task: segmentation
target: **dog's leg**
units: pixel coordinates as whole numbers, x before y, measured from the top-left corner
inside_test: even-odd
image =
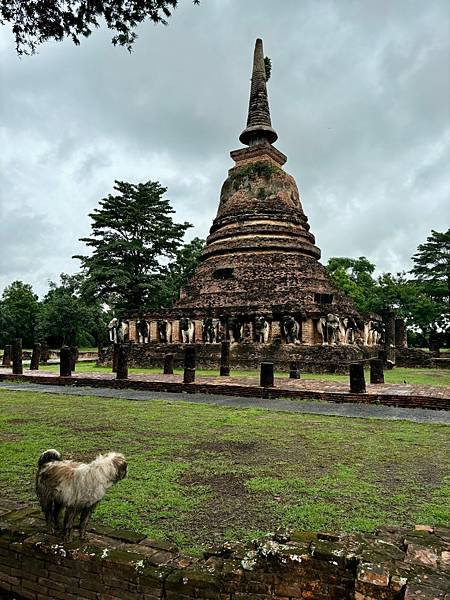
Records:
[[[81,539],[84,539],[86,535],[86,531],[87,525],[93,510],[94,509],[96,505],[91,505],[93,506],[83,508],[80,515],[80,520],[79,535]]]
[[[60,516],[63,505],[55,501],[53,504],[53,515],[52,513],[53,521],[53,526],[56,531],[60,529]]]
[[[73,507],[66,507],[65,513],[63,530],[64,534],[64,540],[68,542],[71,540],[74,521],[76,514],[76,509]]]

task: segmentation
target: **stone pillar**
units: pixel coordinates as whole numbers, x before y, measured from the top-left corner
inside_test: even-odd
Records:
[[[370,360],[370,384],[384,384],[383,360],[380,358],[374,358]]]
[[[47,364],[47,363],[49,359],[49,353],[50,353],[48,345],[45,341],[41,345],[41,351],[40,360],[41,364]]]
[[[6,367],[10,367],[11,365],[12,350],[12,346],[10,345],[5,345],[4,350],[2,362],[2,365]]]
[[[156,321],[152,321],[150,322],[149,331],[149,342],[158,342],[159,340],[158,332],[157,327],[157,323]]]
[[[291,361],[290,364],[290,370],[289,377],[292,379],[300,379],[300,363],[297,361]]]
[[[222,341],[221,344],[220,372],[220,376],[230,376],[230,341]]]
[[[70,347],[72,359],[71,366],[71,370],[74,371],[75,371],[76,367],[76,363],[78,362],[79,353],[78,348],[79,347],[73,346]]]
[[[112,365],[112,371],[113,373],[117,373],[118,352],[118,344],[114,342],[113,346]]]
[[[273,362],[262,362],[260,366],[260,386],[265,387],[274,387],[274,366]]]
[[[395,322],[396,322],[395,315],[394,311],[388,311],[385,316],[384,321],[386,329],[385,332],[385,348],[387,352],[387,360],[391,362],[394,366],[395,364]]]
[[[269,343],[273,343],[273,342],[277,341],[281,342],[282,338],[280,322],[278,321],[273,321],[271,324],[269,334]]]
[[[172,330],[172,343],[178,343],[181,341],[180,330],[179,321],[177,320],[173,320],[172,322],[171,320]]]
[[[366,387],[364,373],[364,365],[360,363],[350,363],[350,393],[366,393]]]
[[[172,375],[173,373],[174,359],[174,355],[172,354],[166,354],[164,357],[164,363],[163,374],[168,375]]]
[[[184,369],[184,374],[183,383],[193,383],[195,380],[196,358],[196,348],[194,344],[187,344],[185,348]]]
[[[406,325],[404,320],[400,318],[395,318],[395,344],[396,348],[408,348],[407,340],[407,336]]]
[[[117,354],[117,372],[116,379],[123,380],[128,379],[128,367],[129,345],[127,344],[119,344]]]
[[[66,346],[62,346],[60,350],[60,377],[71,377],[72,355],[70,347]]]
[[[307,320],[302,322],[302,343],[308,345],[312,345],[316,343],[315,337],[316,335],[316,331],[314,325],[313,319],[308,318]]]
[[[32,355],[30,363],[30,370],[38,370],[39,368],[40,357],[41,351],[41,344],[39,343],[35,343],[33,347]]]
[[[203,341],[202,321],[196,320],[194,322],[195,329],[194,330],[194,341],[200,343]]]
[[[132,342],[137,343],[138,341],[138,337],[136,325],[136,321],[134,320],[130,320],[129,323],[129,331],[128,333],[129,337],[129,341]]]
[[[22,353],[22,338],[15,338],[12,347],[12,364],[13,362],[12,370],[13,374],[19,374],[19,375],[23,374]]]

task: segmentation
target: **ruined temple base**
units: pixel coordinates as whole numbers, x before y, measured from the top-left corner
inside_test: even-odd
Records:
[[[230,353],[230,364],[232,370],[258,370],[261,362],[272,361],[277,371],[289,371],[289,362],[294,361],[299,361],[301,370],[310,373],[334,373],[347,374],[349,370],[349,363],[356,361],[366,360],[378,356],[378,346],[366,347],[354,345],[314,346],[276,343],[268,344],[249,342],[231,344]],[[131,344],[129,359],[129,367],[151,368],[163,367],[165,354],[174,354],[174,367],[183,367],[185,345],[180,343],[172,344],[150,343],[148,344]],[[214,369],[219,369],[221,347],[220,343],[196,343],[197,368]],[[103,350],[99,357],[99,364],[112,366],[112,346]]]

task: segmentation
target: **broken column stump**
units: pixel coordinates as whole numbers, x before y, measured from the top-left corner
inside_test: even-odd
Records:
[[[116,343],[113,344],[112,363],[112,371],[113,373],[117,373],[118,350],[118,344]]]
[[[364,365],[360,363],[350,363],[350,393],[366,393],[366,386],[364,374]]]
[[[222,341],[221,344],[220,370],[220,376],[230,376],[230,341]]]
[[[60,350],[60,377],[71,377],[72,356],[70,346],[62,346]]]
[[[23,374],[22,353],[22,338],[15,338],[12,347],[12,370],[13,374],[17,374],[19,375]]]
[[[12,350],[12,346],[10,345],[5,345],[4,350],[2,362],[2,365],[6,367],[10,367],[11,365]]]
[[[260,366],[260,386],[265,387],[274,387],[274,366],[273,362],[262,362]]]
[[[381,358],[375,358],[370,360],[370,384],[384,384],[384,380],[383,361]]]
[[[185,351],[184,366],[184,370],[183,383],[193,383],[195,380],[196,358],[196,350],[195,345],[186,345]]]
[[[78,347],[76,346],[70,346],[71,353],[72,359],[71,367],[72,371],[75,371],[76,367],[76,363],[78,362],[79,352]]]
[[[33,347],[32,355],[30,363],[30,370],[37,370],[39,369],[39,365],[41,352],[41,344],[39,343],[35,343]]]
[[[127,344],[119,344],[117,354],[117,372],[116,379],[123,380],[128,379],[128,367],[129,345]]]
[[[50,351],[47,343],[43,342],[41,345],[40,362],[42,364],[47,364],[47,363],[49,359]]]
[[[166,354],[164,357],[164,363],[163,374],[167,375],[171,375],[173,374],[174,362],[174,355],[172,354]]]
[[[300,363],[297,361],[291,361],[290,363],[290,367],[289,376],[291,379],[300,379]]]

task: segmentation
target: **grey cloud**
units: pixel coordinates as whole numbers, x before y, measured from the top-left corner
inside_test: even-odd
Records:
[[[196,8],[184,0],[166,28],[143,25],[133,54],[110,45],[110,32],[102,28],[76,48],[69,42],[44,46],[36,57],[17,59],[6,30],[0,30],[0,98],[2,154],[0,160],[2,172],[14,173],[1,188],[0,205],[14,201],[18,207],[31,202],[55,229],[54,254],[65,259],[51,259],[46,266],[49,274],[77,269],[70,256],[81,250],[77,238],[89,232],[88,214],[102,197],[111,192],[114,178],[135,181],[157,179],[166,186],[179,218],[196,224],[188,236],[206,235],[217,206],[221,184],[231,163],[227,152],[240,146],[237,138],[245,125],[254,38],[261,36],[274,67],[269,89],[273,125],[279,134],[278,147],[288,155],[287,170],[296,177],[305,210],[325,259],[332,255],[367,256],[383,271],[409,268],[409,258],[432,228],[444,229],[450,222],[448,156],[449,79],[447,69],[449,47],[447,26],[448,6],[444,0],[429,3],[407,0],[374,2],[294,0],[207,0]],[[26,256],[39,241],[24,238],[22,247],[13,249],[17,256]]]

